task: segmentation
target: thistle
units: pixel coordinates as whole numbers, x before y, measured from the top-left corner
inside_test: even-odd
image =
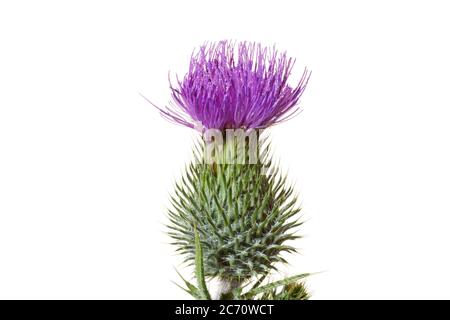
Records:
[[[286,263],[282,253],[293,253],[297,251],[288,242],[299,237],[295,232],[302,223],[299,216],[300,209],[292,188],[286,184],[286,179],[272,163],[269,144],[264,129],[293,117],[299,110],[298,106],[299,100],[306,87],[310,74],[305,68],[298,83],[294,86],[288,85],[288,78],[294,65],[294,60],[272,48],[253,43],[223,41],[204,45],[192,55],[188,73],[174,84],[170,84],[173,101],[169,107],[158,108],[163,116],[171,121],[200,131],[202,135],[194,149],[193,160],[178,183],[171,199],[172,206],[169,210],[169,233],[178,252],[184,256],[186,262],[195,266],[196,286],[183,278],[186,286],[185,290],[197,299],[211,299],[207,281],[217,279],[219,284],[214,299],[305,299],[309,296],[300,280],[309,274],[302,274],[270,283],[263,282],[275,271],[279,263]]]

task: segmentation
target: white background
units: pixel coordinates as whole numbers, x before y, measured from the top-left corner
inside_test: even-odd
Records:
[[[450,188],[449,9],[444,1],[225,1],[2,1],[0,5],[0,298],[77,298],[127,299],[188,298],[170,281],[179,281],[173,269],[179,264],[163,228],[168,195],[189,157],[193,131],[164,121],[139,93],[164,106],[169,100],[167,71],[184,75],[192,49],[207,40],[235,39],[274,44],[298,59],[293,78],[297,79],[306,64],[314,73],[302,100],[303,111],[298,117],[271,130],[276,155],[302,195],[305,219],[309,219],[301,231],[307,237],[294,244],[302,249],[302,255],[292,256],[286,273],[325,271],[307,280],[315,299],[449,298]]]

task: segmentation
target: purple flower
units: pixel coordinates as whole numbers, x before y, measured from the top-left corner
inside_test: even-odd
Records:
[[[310,77],[310,73],[305,67],[302,77],[296,85],[291,87],[287,81],[293,67],[295,60],[286,56],[286,53],[280,53],[274,48],[264,47],[260,44],[244,42],[237,43],[229,41],[222,41],[215,43],[205,44],[192,54],[188,72],[181,81],[177,76],[176,84],[169,83],[172,93],[173,103],[164,109],[158,108],[163,116],[172,121],[192,128],[211,129],[221,129],[236,128],[251,129],[264,128],[291,118],[299,109],[297,105]]]

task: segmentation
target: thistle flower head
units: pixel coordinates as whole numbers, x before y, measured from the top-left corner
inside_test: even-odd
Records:
[[[288,80],[295,61],[284,53],[280,53],[274,48],[265,47],[260,44],[244,42],[221,41],[216,43],[209,43],[202,46],[192,54],[188,72],[182,79],[177,78],[176,82],[170,84],[173,101],[170,106],[160,110],[162,115],[173,122],[193,128],[210,129],[254,129],[265,128],[290,118],[298,111],[298,102],[308,82],[310,72],[305,68],[299,81],[295,86],[288,85]]]

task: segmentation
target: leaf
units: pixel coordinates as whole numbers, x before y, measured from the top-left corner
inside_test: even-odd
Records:
[[[307,300],[311,297],[304,283],[300,281],[293,283],[280,287],[280,290],[276,289],[271,290],[262,294],[257,300]]]
[[[196,299],[201,299],[201,294],[198,288],[188,281],[175,269],[175,270],[185,284],[187,288],[185,288],[181,286],[176,283],[174,284],[176,285],[188,293]]]
[[[254,284],[252,287],[252,289],[250,291],[255,289],[259,287],[260,285],[264,280],[267,277],[268,273],[269,272],[265,272]]]
[[[279,286],[289,284],[311,275],[310,273],[303,273],[305,274],[300,274],[290,277],[277,281],[270,283],[266,285],[249,290],[246,294],[243,295],[244,299],[250,299],[257,295],[279,287]]]
[[[204,300],[211,300],[211,298],[206,285],[204,271],[203,258],[203,254],[201,245],[199,235],[196,228],[194,229],[195,237],[195,271],[199,289],[201,293]]]

